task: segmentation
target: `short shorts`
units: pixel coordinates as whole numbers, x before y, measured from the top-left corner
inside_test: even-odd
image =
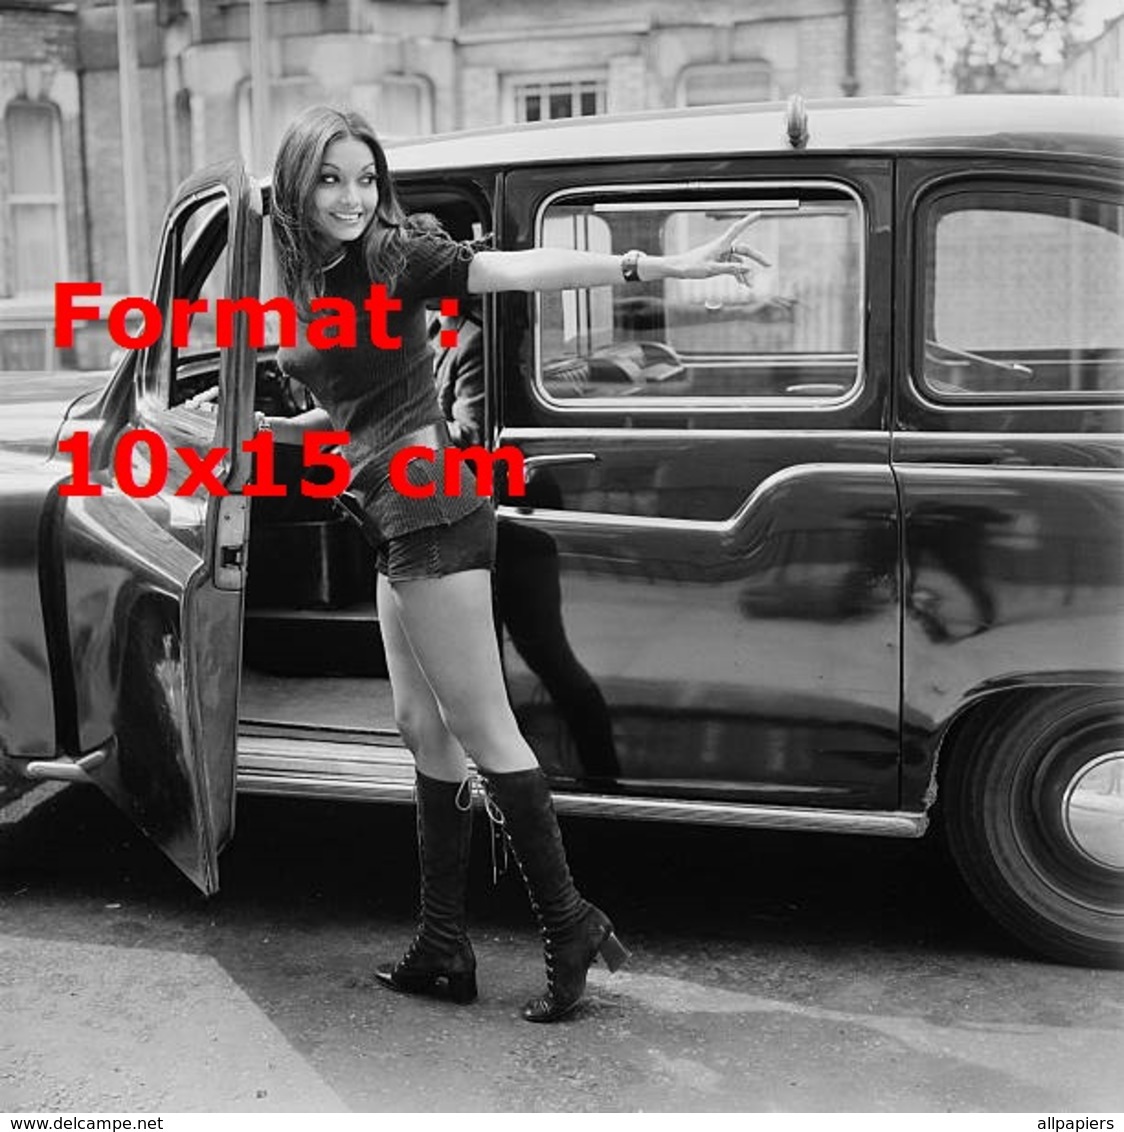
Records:
[[[496,540],[496,522],[493,506],[484,502],[469,514],[453,523],[426,527],[393,537],[379,544],[376,551],[376,568],[392,582],[431,578],[474,569],[491,569],[495,563]]]

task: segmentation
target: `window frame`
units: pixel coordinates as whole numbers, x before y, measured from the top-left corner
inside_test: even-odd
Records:
[[[1030,183],[1024,175],[1010,176],[959,177],[934,186],[916,203],[908,252],[913,260],[910,276],[912,287],[909,322],[910,330],[908,380],[915,394],[925,402],[947,409],[991,407],[1118,406],[1124,401],[1124,391],[1062,390],[982,391],[950,392],[934,387],[925,377],[925,353],[927,309],[931,297],[930,268],[936,265],[928,260],[930,244],[935,247],[935,222],[950,211],[941,211],[943,204],[952,197],[1005,195],[1025,202],[1036,198],[1075,199],[1124,208],[1120,194],[1103,182],[1060,176],[1045,176]],[[1045,211],[1022,207],[1021,212]]]
[[[54,280],[70,278],[67,232],[65,171],[63,162],[61,113],[58,106],[49,101],[15,98],[4,107],[5,145],[8,149],[10,165],[6,195],[10,231],[15,232],[17,228],[17,210],[22,206],[51,206],[54,210],[54,227],[57,252],[55,271],[47,276],[52,282],[41,289],[28,289],[22,286],[19,277],[19,259],[14,235],[11,242],[11,274],[13,294],[20,297],[39,297],[53,295]],[[14,164],[9,129],[9,116],[23,109],[29,109],[44,116],[49,123],[50,135],[48,141],[56,191],[49,193],[16,193],[12,185]]]
[[[571,185],[550,193],[539,202],[533,218],[534,247],[541,247],[546,211],[566,198],[599,194],[606,203],[655,194],[670,198],[699,199],[700,190],[729,193],[746,192],[759,196],[766,193],[798,195],[809,190],[829,190],[851,199],[857,208],[856,227],[860,235],[859,274],[859,297],[856,310],[857,332],[854,380],[843,394],[832,396],[691,396],[558,398],[546,390],[543,380],[543,322],[541,293],[533,294],[533,371],[529,388],[534,402],[551,412],[569,415],[603,415],[607,409],[637,416],[678,414],[787,413],[804,410],[829,411],[843,410],[863,396],[867,386],[868,320],[865,313],[869,303],[868,266],[871,250],[869,209],[859,189],[849,182],[825,175],[779,179],[772,177],[760,180],[683,180],[629,184]],[[788,358],[789,364],[807,364],[808,354]],[[837,359],[850,354],[813,355]],[[747,211],[752,209],[751,200],[747,200]]]
[[[609,77],[606,70],[599,68],[574,71],[511,73],[504,78],[505,96],[504,100],[509,116],[509,124],[545,123],[555,121],[579,121],[584,118],[599,117],[609,112]],[[603,108],[590,115],[579,114],[561,118],[542,117],[532,120],[520,116],[520,91],[523,87],[541,87],[549,99],[549,86],[566,84],[580,97],[580,85],[589,83],[597,85],[596,93]]]
[[[185,403],[173,398],[181,351],[172,340],[171,304],[174,298],[197,298],[201,287],[230,244],[231,215],[234,205],[225,186],[215,185],[184,200],[169,221],[159,253],[159,276],[152,300],[160,311],[163,321],[162,334],[153,344],[140,350],[134,376],[137,405],[153,420],[162,420],[169,414],[180,414]],[[185,230],[196,215],[209,212],[185,244]],[[210,351],[201,351],[186,363],[205,362]],[[230,257],[227,257],[224,293],[230,290]],[[217,359],[220,350],[212,353]]]

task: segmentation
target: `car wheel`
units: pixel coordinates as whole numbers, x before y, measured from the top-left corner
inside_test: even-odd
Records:
[[[975,896],[1002,926],[1035,951],[1057,961],[1094,966],[1124,967],[1124,701],[1107,689],[1013,697],[982,731],[973,729],[971,741],[952,751],[944,780],[943,816],[952,855]]]

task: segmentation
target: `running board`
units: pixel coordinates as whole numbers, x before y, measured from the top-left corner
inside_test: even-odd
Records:
[[[238,741],[238,791],[250,794],[380,802],[413,802],[414,772],[412,758],[396,735],[334,729],[328,738],[322,728],[300,733],[244,725]],[[721,826],[907,838],[920,838],[928,827],[928,817],[922,813],[890,811],[851,811],[598,794],[555,792],[555,807],[560,814]]]
[[[317,728],[277,728],[243,723],[238,737],[237,788],[242,793],[292,796],[346,800],[412,802],[415,774],[412,757],[396,734],[357,730]]]

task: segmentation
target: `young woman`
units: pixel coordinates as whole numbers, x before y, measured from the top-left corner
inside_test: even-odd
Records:
[[[523,1006],[524,1019],[551,1023],[573,1012],[584,992],[588,969],[599,953],[613,971],[628,957],[606,914],[580,897],[571,879],[546,777],[516,724],[505,690],[492,615],[490,580],[495,544],[494,511],[465,474],[459,495],[444,495],[442,462],[409,464],[408,474],[415,483],[436,482],[438,491],[418,500],[394,491],[388,476],[389,459],[405,445],[424,445],[440,454],[450,443],[435,392],[426,329],[425,300],[508,290],[562,289],[674,277],[745,276],[751,260],[765,261],[737,238],[754,217],[743,218],[719,238],[677,256],[615,255],[546,248],[515,252],[478,250],[434,233],[431,224],[412,224],[399,202],[382,147],[367,121],[357,113],[316,106],[299,115],[283,137],[274,168],[271,214],[282,285],[307,317],[317,295],[348,299],[359,314],[356,346],[320,350],[306,343],[280,351],[283,371],[311,388],[321,408],[269,422],[278,441],[300,443],[304,429],[329,427],[350,433],[345,453],[353,469],[350,500],[378,554],[377,605],[398,724],[415,761],[421,888],[420,926],[405,956],[376,973],[392,989],[468,1002],[476,997],[475,958],[466,931],[465,902],[471,826],[468,757],[475,764],[522,873],[544,938],[547,990]],[[402,306],[387,316],[387,331],[397,348],[372,345],[363,305],[373,283],[383,283]]]

